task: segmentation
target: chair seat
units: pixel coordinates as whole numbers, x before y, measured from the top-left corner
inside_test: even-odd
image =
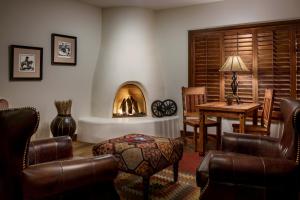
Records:
[[[258,134],[263,134],[267,135],[268,134],[268,130],[267,127],[266,127],[259,125],[245,125],[245,133]],[[238,132],[239,130],[239,125],[241,124],[232,124],[233,130],[234,132]]]
[[[191,143],[191,142],[195,144],[195,153],[197,150],[197,139],[198,135],[197,130],[199,128],[200,124],[200,120],[198,119],[187,119],[183,121],[184,125],[188,125],[194,127],[194,131],[193,135],[191,139],[185,134],[185,144],[187,143]],[[221,128],[221,124],[213,120],[206,119],[205,124],[204,123],[205,129],[206,129],[208,127],[213,127],[215,126],[217,130],[217,134],[212,136],[216,136],[217,138],[217,149],[221,148],[220,147]],[[207,140],[207,135],[208,135],[207,131],[208,130],[205,130],[206,140]]]
[[[187,119],[183,122],[186,124],[194,127],[199,127],[200,121],[199,119]],[[219,123],[213,120],[206,119],[205,124],[205,126],[209,127],[212,126],[217,126]]]

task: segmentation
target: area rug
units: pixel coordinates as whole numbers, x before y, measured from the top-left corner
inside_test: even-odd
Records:
[[[181,160],[179,163],[179,172],[191,174],[193,175],[196,174],[196,169],[200,164],[202,161],[203,157],[200,157],[198,152],[190,151],[185,151]]]
[[[172,168],[168,168],[161,171],[152,176],[150,180],[149,197],[150,200],[194,200],[199,199],[200,191],[198,187],[196,186],[195,175],[184,173],[179,172],[178,182],[174,183],[173,180],[173,172]],[[142,178],[138,176],[134,175],[128,173],[120,172],[118,176],[115,181],[115,185],[120,196],[121,200],[136,200],[143,199],[143,191]]]

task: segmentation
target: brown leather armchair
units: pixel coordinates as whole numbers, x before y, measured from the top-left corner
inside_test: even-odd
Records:
[[[38,126],[39,120],[39,114],[34,108],[22,108],[18,109],[9,109],[0,111],[0,133],[1,137],[0,144],[0,199],[7,200],[16,200],[23,199],[27,200],[46,199],[115,199],[119,199],[118,195],[114,188],[113,181],[118,172],[117,166],[117,162],[114,157],[110,155],[79,159],[73,158],[71,138],[65,136],[41,140],[30,142],[30,138],[35,132]]]
[[[300,102],[292,99],[284,99],[280,106],[284,124],[284,130],[281,138],[272,138],[268,136],[242,134],[234,133],[224,133],[222,140],[222,151],[210,151],[205,157],[196,172],[197,183],[201,190],[200,200],[213,199],[248,200],[253,199],[273,200],[276,199],[288,199],[290,200],[297,199],[298,191],[299,169],[300,143]]]

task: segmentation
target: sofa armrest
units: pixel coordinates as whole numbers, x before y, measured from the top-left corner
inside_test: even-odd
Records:
[[[210,160],[209,165],[209,182],[230,183],[236,185],[245,185],[256,186],[271,187],[273,186],[280,187],[280,185],[297,185],[297,179],[298,175],[297,170],[297,165],[295,161],[288,160],[284,159],[272,158],[260,157],[245,155],[238,155],[218,154],[213,156]]]
[[[236,133],[232,133],[224,132],[223,136],[222,137],[222,151],[227,152],[233,152],[251,155],[258,156],[273,157],[277,157],[280,155],[279,144],[278,139],[267,136],[258,135],[246,134]]]
[[[112,183],[118,172],[118,165],[117,161],[115,157],[111,155],[104,155],[106,156],[101,156],[89,158],[74,160],[57,161],[39,164],[30,166],[22,171],[22,184],[24,199],[41,199],[45,198],[49,196],[53,196],[69,191],[86,186],[90,186],[94,184],[101,183],[109,184],[113,185]]]
[[[62,136],[58,137],[43,139],[32,141],[30,143],[29,148],[28,159],[29,165],[52,161],[56,160],[72,158],[73,156],[72,139],[68,136]]]

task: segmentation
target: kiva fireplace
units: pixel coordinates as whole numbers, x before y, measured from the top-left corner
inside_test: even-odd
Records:
[[[83,117],[78,120],[78,129],[77,140],[90,143],[95,143],[109,139],[122,136],[122,135],[130,133],[139,133],[148,135],[172,138],[180,137],[179,124],[179,116],[169,116],[158,118],[152,117],[151,111],[147,112],[147,103],[149,97],[147,91],[143,86],[144,84],[137,81],[126,81],[116,88],[116,92],[112,103],[112,116],[106,117]]]
[[[95,143],[109,139],[119,137],[129,133],[139,133],[147,135],[174,138],[180,137],[179,124],[179,116],[169,116],[157,118],[152,116],[151,105],[154,101],[159,100],[167,99],[164,89],[164,83],[160,64],[155,51],[156,33],[155,22],[156,18],[153,11],[148,9],[132,7],[121,7],[119,8],[113,8],[103,9],[102,18],[102,30],[106,30],[101,35],[101,49],[94,77],[93,83],[91,115],[81,116],[78,121],[77,139],[84,142]]]
[[[147,115],[146,108],[146,103],[144,95],[141,89],[138,85],[131,83],[127,84],[125,84],[119,88],[116,94],[113,105],[113,117],[143,117]]]

